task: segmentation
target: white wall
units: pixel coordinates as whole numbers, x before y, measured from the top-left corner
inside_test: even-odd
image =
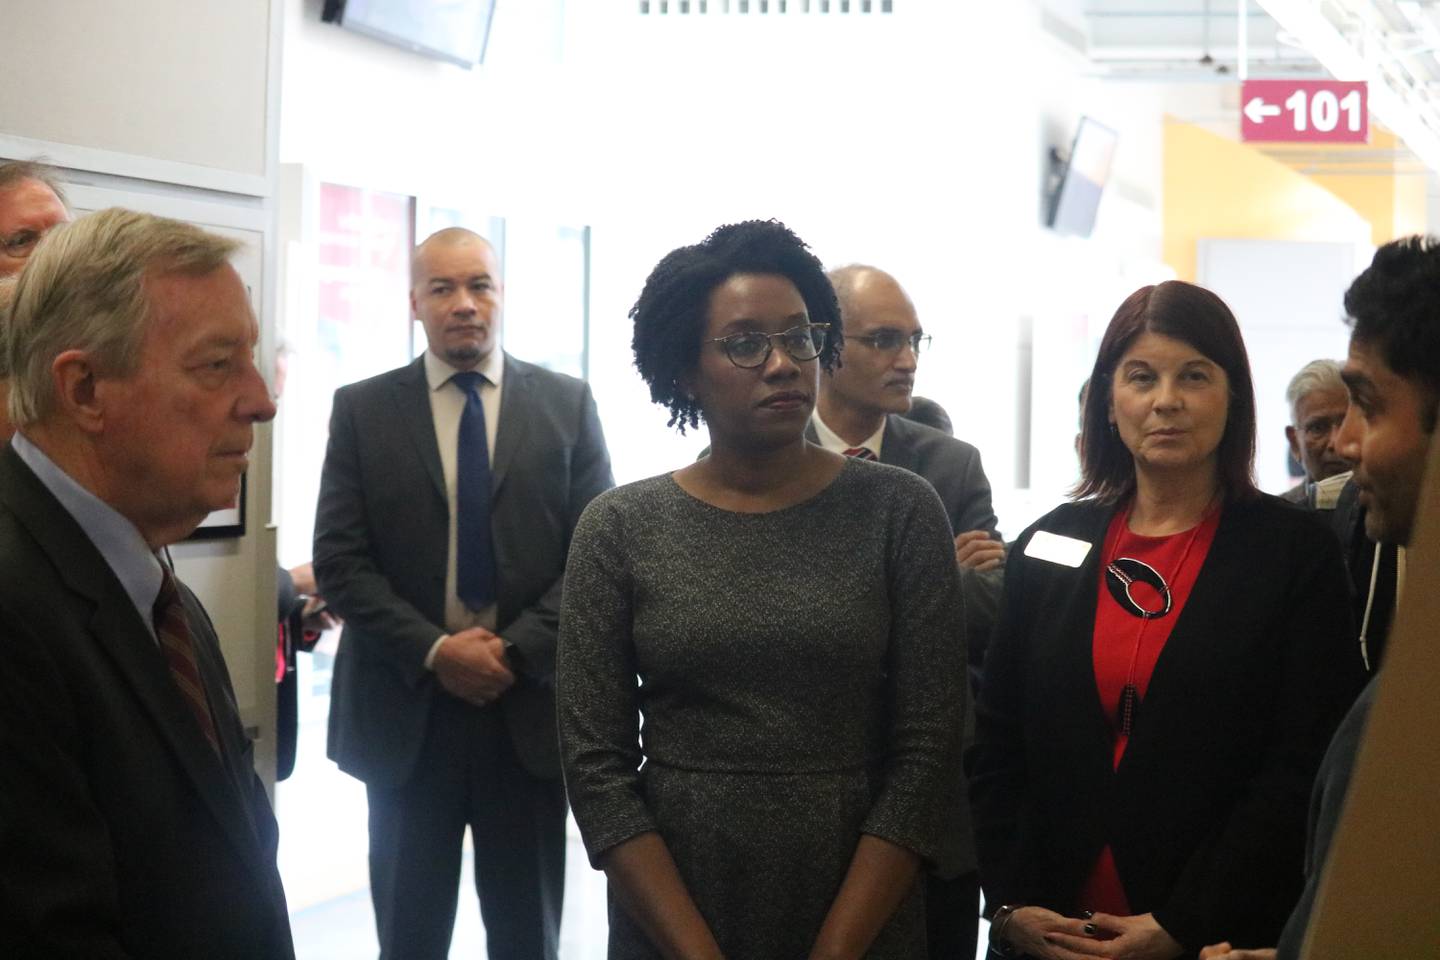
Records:
[[[189,3],[178,0],[128,0],[123,4],[96,3],[92,0],[11,0],[1,14],[0,53],[4,82],[0,84],[0,149],[22,156],[39,146],[58,164],[74,168],[255,195],[267,195],[274,145],[270,123],[272,11],[279,9],[268,0],[221,4]]]
[[[1284,398],[1290,380],[1304,363],[1324,357],[1343,362],[1348,352],[1349,328],[1339,321],[1344,316],[1343,297],[1354,278],[1368,265],[1374,253],[1368,224],[1361,220],[1353,243],[1240,239],[1201,239],[1197,246],[1197,282],[1217,293],[1234,311],[1245,341],[1253,379],[1257,412],[1256,478],[1261,490],[1280,494],[1297,483],[1287,472],[1288,444],[1283,431],[1292,423],[1292,413]]]
[[[279,0],[257,0],[236,4],[198,4],[181,0],[139,0],[116,4],[79,0],[13,1],[0,16],[0,158],[31,158],[41,153],[60,167],[78,211],[120,205],[184,219],[241,238],[248,246],[236,261],[251,290],[262,330],[261,353],[269,356],[274,310],[271,196],[278,136]],[[243,720],[257,735],[256,766],[268,782],[274,775],[275,538],[266,526],[270,510],[270,432],[257,429],[248,486],[246,535],[240,539],[176,545],[172,552],[180,575],[199,595],[216,624]]]
[[[640,16],[630,0],[568,0],[561,19],[556,4],[498,4],[488,64],[473,73],[425,60],[319,22],[319,0],[287,0],[281,156],[326,179],[438,196],[497,214],[593,225],[591,374],[620,480],[636,479],[687,462],[705,438],[677,438],[632,369],[627,313],[652,265],[673,246],[696,241],[720,222],[772,216],[790,223],[828,265],[865,260],[892,270],[910,290],[936,346],[922,365],[916,390],[948,407],[960,435],[982,448],[1008,534],[1055,501],[1074,473],[1070,428],[1039,431],[1021,450],[1015,420],[1019,332],[1026,318],[1034,323],[1043,373],[1034,404],[1048,427],[1073,422],[1074,392],[1088,370],[1088,346],[1121,297],[1159,272],[1160,94],[1152,89],[1087,80],[1084,59],[1043,32],[1038,8],[1028,2],[975,7],[943,0],[907,0],[893,16]],[[1040,226],[1046,150],[1067,145],[1079,115],[1088,113],[1121,130],[1116,189],[1107,196],[1094,239],[1060,239]],[[1035,494],[1011,491],[1026,460]],[[541,321],[511,313],[510,325]]]

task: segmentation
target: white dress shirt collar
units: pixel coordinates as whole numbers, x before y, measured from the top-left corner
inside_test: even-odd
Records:
[[[843,454],[854,446],[865,447],[872,451],[878,460],[881,456],[881,448],[888,420],[888,416],[882,420],[879,428],[863,443],[856,445],[851,445],[825,424],[816,407],[812,412],[812,421],[818,441],[824,449]]]
[[[444,386],[453,376],[461,371],[427,348],[423,356],[427,382],[431,390],[437,390]],[[501,385],[504,368],[504,358],[502,350],[494,349],[473,369],[483,375],[489,383],[498,389]]]

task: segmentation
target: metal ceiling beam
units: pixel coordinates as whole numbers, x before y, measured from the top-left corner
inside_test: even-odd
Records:
[[[1395,41],[1392,31],[1383,29],[1377,4],[1388,0],[1361,0],[1359,6],[1334,0],[1258,0],[1283,29],[1294,36],[1338,79],[1368,81],[1370,113],[1396,134],[1429,169],[1440,173],[1440,107],[1433,98],[1432,82],[1438,78],[1424,75],[1430,69]]]

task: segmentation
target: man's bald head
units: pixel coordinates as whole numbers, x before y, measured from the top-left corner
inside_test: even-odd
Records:
[[[460,227],[447,227],[435,232],[414,248],[411,260],[411,284],[412,290],[425,279],[424,263],[428,253],[436,249],[478,244],[488,251],[491,258],[495,256],[494,248],[486,238],[466,228]]]
[[[892,275],[876,267],[860,264],[852,264],[833,269],[827,274],[835,290],[842,312],[843,324],[849,333],[851,317],[866,310],[875,299],[887,297],[904,301],[913,313],[914,307],[907,293]]]
[[[842,363],[822,378],[818,410],[824,423],[851,442],[870,436],[890,413],[904,414],[909,410],[917,363],[916,346],[923,333],[913,302],[892,275],[871,265],[852,264],[832,270],[828,274],[840,305],[845,348]]]
[[[490,243],[471,230],[455,227],[436,232],[417,247],[412,260],[411,306],[414,317],[424,325],[430,352],[458,370],[471,370],[486,359],[499,344],[503,310],[503,290],[498,259]]]

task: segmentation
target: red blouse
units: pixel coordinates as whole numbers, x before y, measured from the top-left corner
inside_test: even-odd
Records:
[[[1197,527],[1164,537],[1144,537],[1128,530],[1129,508],[1117,512],[1109,525],[1100,556],[1097,606],[1092,642],[1092,655],[1098,695],[1112,726],[1114,767],[1118,768],[1130,738],[1122,723],[1124,688],[1132,684],[1137,695],[1134,723],[1143,723],[1143,703],[1153,671],[1165,644],[1188,599],[1215,536],[1221,512],[1213,509]],[[1124,916],[1131,913],[1111,850],[1108,844],[1101,852],[1079,896],[1082,909]],[[1148,581],[1155,577],[1128,559],[1148,566],[1169,586],[1171,611],[1146,620],[1139,611],[1163,611],[1166,602],[1160,590]],[[1125,600],[1125,579],[1129,578],[1129,600]],[[1109,571],[1111,564],[1119,570],[1120,577]]]

